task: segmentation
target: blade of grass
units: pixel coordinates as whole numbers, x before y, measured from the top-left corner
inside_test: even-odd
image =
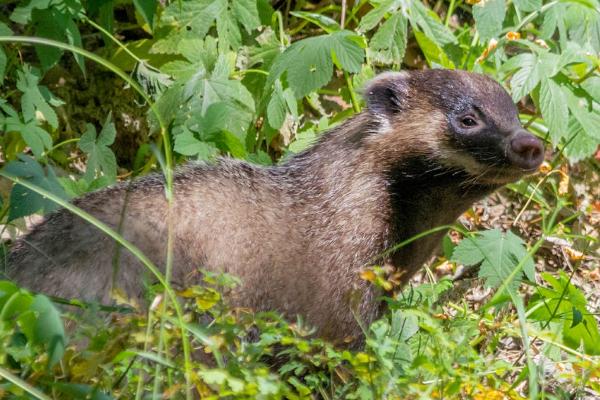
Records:
[[[31,395],[32,396],[40,400],[51,400],[51,398],[47,396],[43,393],[15,375],[1,367],[0,368],[0,377],[12,383]]]

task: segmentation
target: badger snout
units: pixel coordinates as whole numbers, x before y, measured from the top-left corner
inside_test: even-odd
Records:
[[[531,171],[537,169],[544,159],[544,146],[541,140],[525,130],[519,130],[509,137],[509,143],[507,147],[507,157],[513,165],[524,170]]]

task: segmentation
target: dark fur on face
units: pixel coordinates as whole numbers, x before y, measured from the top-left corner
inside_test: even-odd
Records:
[[[77,199],[73,203],[116,229],[121,226],[123,236],[137,246],[156,264],[163,267],[165,260],[167,221],[172,221],[174,240],[173,280],[185,286],[199,283],[197,268],[226,272],[240,277],[243,284],[227,298],[232,305],[261,310],[278,310],[293,320],[299,313],[319,329],[317,334],[341,344],[348,339],[352,346],[360,346],[362,334],[357,318],[367,325],[381,313],[378,289],[360,278],[360,271],[391,246],[434,227],[451,223],[480,197],[536,168],[544,152],[540,141],[520,127],[514,105],[500,85],[481,75],[455,71],[436,70],[381,74],[365,90],[368,109],[323,135],[312,147],[277,166],[266,168],[224,158],[213,165],[189,164],[175,173],[173,209],[167,209],[161,176],[152,175],[127,184],[120,184]],[[116,286],[133,296],[141,299],[143,266],[126,250],[119,250],[115,243],[92,226],[63,209],[51,214],[13,247],[9,255],[7,275],[25,287],[57,296],[111,301],[110,291]],[[440,232],[415,241],[390,255],[390,261],[403,275],[405,282],[433,254],[444,232]],[[112,264],[119,259],[115,273]]]

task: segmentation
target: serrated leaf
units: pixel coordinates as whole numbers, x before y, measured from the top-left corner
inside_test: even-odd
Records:
[[[35,112],[39,112],[52,128],[56,129],[58,126],[58,119],[56,114],[52,108],[48,103],[49,98],[45,98],[41,90],[42,86],[38,86],[39,81],[39,77],[34,70],[30,69],[27,65],[24,65],[22,70],[17,72],[17,88],[22,92],[21,105],[24,119],[26,123],[40,118]]]
[[[227,56],[222,54],[216,62],[214,70],[209,73],[203,69],[199,70],[188,79],[181,83],[183,90],[181,94],[184,98],[177,104],[185,103],[191,113],[187,116],[191,119],[191,114],[205,115],[209,107],[215,103],[223,103],[227,109],[228,116],[235,115],[235,118],[226,118],[224,128],[240,137],[244,136],[254,114],[254,99],[246,87],[238,80],[228,79],[231,68]],[[178,90],[177,85],[169,90]],[[169,119],[173,116],[166,115]]]
[[[198,140],[191,131],[185,130],[184,132],[175,136],[175,141],[174,150],[180,154],[190,156],[196,156],[200,159],[204,160],[208,160],[215,157],[219,150],[212,144]]]
[[[506,13],[506,6],[504,0],[487,0],[485,1],[481,1],[473,6],[472,10],[475,21],[476,28],[480,35],[481,43],[487,43],[490,39],[495,38],[501,33]]]
[[[520,69],[512,76],[511,83],[512,97],[515,102],[519,101],[522,98],[530,93],[537,85],[541,80],[538,57],[534,54],[530,53],[526,53],[513,57],[514,63],[518,63]]]
[[[100,133],[97,135],[95,127],[91,124],[86,124],[86,130],[80,139],[78,144],[81,150],[87,153],[87,162],[86,171],[83,177],[86,181],[91,182],[101,173],[108,177],[113,183],[116,179],[116,173],[117,167],[115,155],[109,147],[114,141],[116,134],[116,129],[111,119],[110,113],[107,117]]]
[[[389,52],[394,63],[400,65],[404,57],[407,43],[407,19],[400,13],[396,13],[383,23],[373,36],[370,43],[371,47],[375,50],[381,50]]]
[[[587,79],[581,83],[582,88],[597,102],[600,103],[600,76],[592,76]]]
[[[526,257],[528,258],[523,265],[522,270],[529,280],[535,281],[535,267],[532,259],[528,256],[523,240],[509,231],[505,235],[499,229],[494,229],[477,233],[475,237],[467,237],[458,244],[454,250],[452,260],[467,265],[481,264],[479,276],[485,279],[486,287],[499,288],[511,275],[520,262]],[[520,283],[522,274],[519,273],[510,283],[508,289],[515,292]]]
[[[575,118],[571,118],[570,120],[568,133],[566,137],[567,142],[564,149],[564,153],[571,163],[578,162],[594,154],[598,146],[598,139],[591,137],[586,133],[581,125]]]
[[[283,97],[283,90],[280,79],[275,81],[274,88],[272,95],[267,106],[267,117],[269,124],[273,129],[277,129],[281,128],[285,119],[286,113],[285,100]]]
[[[332,76],[334,60],[336,60],[340,67],[349,72],[359,72],[364,56],[364,49],[359,45],[361,39],[350,31],[339,31],[330,34],[313,37],[297,41],[276,58],[271,69],[267,82],[267,86],[271,86],[285,71],[287,75],[287,82],[299,99],[328,83]]]
[[[256,0],[230,0],[231,11],[235,18],[238,24],[242,25],[248,33],[260,26],[260,21],[257,6]]]
[[[394,13],[401,4],[401,1],[397,0],[385,0],[375,7],[362,17],[359,23],[357,30],[360,32],[366,32],[374,28],[384,17],[388,13]]]
[[[428,63],[432,67],[442,67],[450,69],[454,69],[455,68],[454,64],[440,47],[425,34],[417,30],[413,29],[414,34],[418,44],[422,51]]]
[[[441,22],[437,14],[425,6],[422,2],[416,1],[411,1],[409,7],[409,18],[414,29],[416,25],[427,37],[431,41],[441,48],[446,45],[457,43],[457,39],[447,27],[443,24]]]
[[[564,90],[567,100],[568,108],[583,128],[586,134],[591,137],[600,140],[600,132],[597,127],[600,126],[600,104],[587,97],[579,96],[571,90]]]
[[[44,151],[52,148],[52,138],[47,132],[38,125],[38,121],[34,119],[27,122],[22,122],[18,115],[10,115],[4,119],[4,124],[0,124],[0,128],[4,125],[3,129],[7,132],[16,132],[20,134],[24,141],[30,148],[36,158],[42,158]]]
[[[174,2],[167,6],[161,19],[161,25],[171,27],[172,30],[167,37],[158,41],[153,47],[153,51],[161,53],[175,53],[179,43],[185,39],[203,39],[215,22],[220,39],[224,40],[233,50],[237,50],[241,44],[241,34],[239,26],[250,32],[258,27],[260,23],[256,1],[252,0],[195,0],[193,1]]]
[[[539,104],[542,115],[549,128],[550,137],[554,145],[557,145],[563,137],[567,134],[568,126],[568,116],[569,114],[564,89],[555,79],[543,79],[541,85],[539,99]]]
[[[5,171],[9,174],[29,182],[64,199],[68,198],[57,179],[52,169],[47,166],[46,171],[35,159],[19,154],[18,160],[12,161],[5,167]],[[8,217],[9,221],[41,211],[45,213],[54,210],[58,207],[55,203],[32,191],[17,183],[12,189],[10,196],[9,213]]]

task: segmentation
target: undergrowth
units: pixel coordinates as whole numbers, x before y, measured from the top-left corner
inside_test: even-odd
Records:
[[[160,1],[9,0],[0,4],[0,132],[2,255],[28,227],[34,214],[44,214],[63,206],[89,221],[135,254],[162,284],[148,289],[149,311],[130,301],[125,293],[114,293],[116,306],[85,303],[78,299],[51,299],[0,280],[0,398],[77,399],[216,398],[433,399],[557,399],[600,397],[600,336],[598,326],[600,271],[598,264],[600,103],[600,4],[595,0],[441,0],[434,2],[391,0],[321,1],[214,0]],[[166,197],[170,202],[173,166],[190,159],[210,161],[221,154],[268,166],[307,147],[323,131],[362,109],[360,89],[377,71],[440,67],[485,73],[504,85],[517,103],[524,126],[548,143],[547,161],[536,175],[518,182],[467,212],[444,239],[443,251],[409,287],[398,288],[399,277],[387,267],[376,265],[359,273],[381,289],[389,310],[385,317],[364,328],[365,344],[361,350],[342,350],[312,336],[313,329],[301,320],[287,321],[275,312],[259,313],[227,306],[223,294],[239,283],[235,277],[203,273],[198,285],[176,291],[169,282],[170,265],[155,265],[117,233],[70,204],[68,200],[100,188],[156,170],[165,174]]]

